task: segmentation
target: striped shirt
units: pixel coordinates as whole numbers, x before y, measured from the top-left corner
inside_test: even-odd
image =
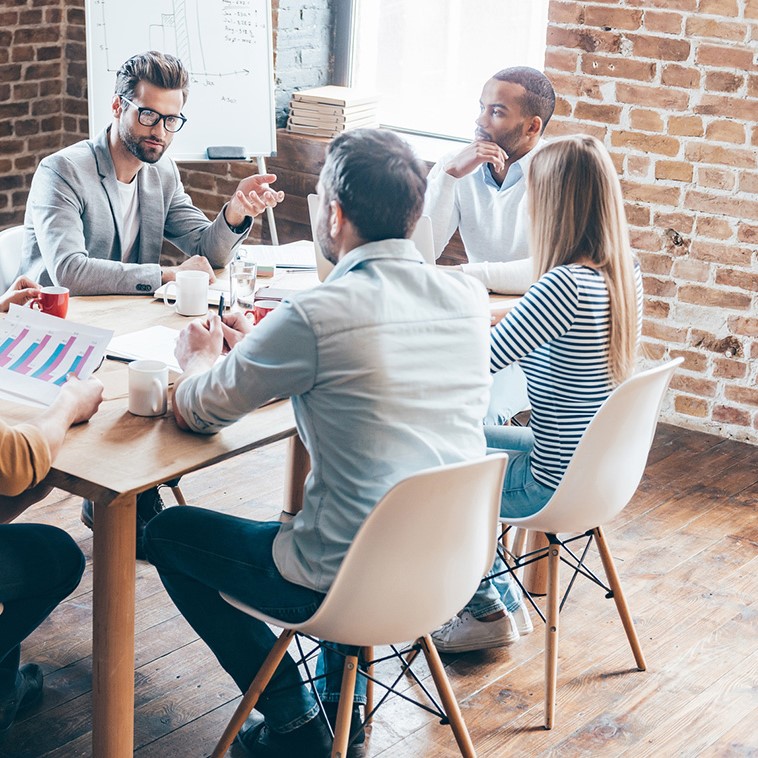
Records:
[[[552,269],[530,288],[518,304],[491,332],[491,369],[493,373],[514,362],[519,362],[527,378],[528,394],[532,409],[530,424],[534,435],[534,446],[531,456],[532,475],[539,483],[552,488],[557,488],[585,429],[614,387],[608,368],[609,333],[609,298],[603,275],[597,270],[572,263]],[[642,284],[639,267],[635,266],[639,338],[642,310]]]

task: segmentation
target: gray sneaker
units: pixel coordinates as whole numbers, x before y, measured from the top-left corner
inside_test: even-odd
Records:
[[[473,617],[470,612],[465,609],[437,630],[431,634],[432,639],[438,651],[444,653],[459,653],[499,647],[509,645],[518,640],[520,636],[516,623],[512,614],[506,611],[505,616],[494,621],[480,621]]]

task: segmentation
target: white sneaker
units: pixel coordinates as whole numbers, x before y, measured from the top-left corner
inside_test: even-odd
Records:
[[[513,617],[520,636],[526,635],[533,631],[533,625],[529,613],[528,607],[524,600],[522,599],[518,608],[511,613]]]
[[[463,611],[430,635],[437,650],[444,653],[458,653],[499,647],[511,644],[519,639],[519,632],[516,623],[512,614],[506,611],[506,615],[502,618],[488,622],[480,621],[473,617],[468,610]]]

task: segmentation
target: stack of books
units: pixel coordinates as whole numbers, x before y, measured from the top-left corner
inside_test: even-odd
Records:
[[[296,133],[322,137],[333,137],[345,130],[356,128],[377,126],[377,98],[375,94],[354,88],[331,85],[298,91],[292,94],[286,130]]]

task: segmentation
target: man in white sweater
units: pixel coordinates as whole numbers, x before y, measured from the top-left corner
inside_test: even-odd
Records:
[[[456,229],[460,231],[469,262],[462,266],[463,271],[481,280],[490,290],[507,294],[523,294],[534,281],[528,243],[528,216],[526,204],[526,174],[533,151],[539,148],[541,136],[553,112],[555,101],[554,89],[543,73],[528,67],[512,67],[500,71],[485,83],[481,96],[474,141],[458,152],[448,155],[436,164],[429,175],[424,212],[432,218],[436,256],[440,256]],[[528,406],[525,378],[517,366],[496,375],[493,382],[492,399],[485,423],[503,423]]]

